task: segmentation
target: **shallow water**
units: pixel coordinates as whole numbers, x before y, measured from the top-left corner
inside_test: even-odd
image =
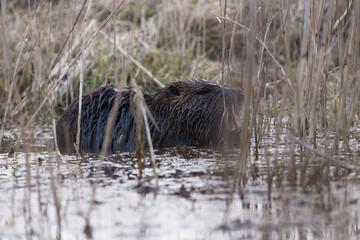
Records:
[[[289,153],[285,146],[274,147],[275,140],[269,137],[263,141],[259,151],[259,161],[252,156],[248,168],[248,179],[245,187],[232,190],[234,170],[238,159],[238,153],[235,149],[226,153],[209,149],[201,149],[189,147],[180,147],[156,150],[157,173],[159,177],[157,189],[151,162],[146,156],[143,180],[139,180],[136,160],[133,153],[125,153],[110,155],[103,160],[95,156],[90,156],[79,159],[73,156],[58,156],[54,150],[51,128],[37,128],[34,134],[34,140],[30,147],[30,153],[26,155],[25,146],[9,158],[6,151],[19,133],[15,130],[6,132],[0,151],[0,239],[84,239],[88,238],[99,239],[360,239],[359,217],[360,211],[360,174],[330,167],[330,182],[319,185],[313,184],[310,179],[316,178],[316,163],[310,167],[306,187],[300,187],[299,178],[294,186],[287,181],[287,165]],[[272,176],[270,199],[267,177],[271,170]],[[350,161],[356,165],[358,156],[354,152]]]

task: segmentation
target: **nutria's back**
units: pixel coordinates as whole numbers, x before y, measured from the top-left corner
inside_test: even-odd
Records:
[[[180,145],[206,146],[221,147],[228,137],[228,144],[238,146],[240,139],[240,132],[244,94],[240,91],[199,79],[190,79],[190,80],[175,82],[169,85],[154,95],[143,91],[144,99],[156,123],[158,128],[149,120],[150,130],[154,147],[166,147]],[[111,85],[97,89],[83,97],[82,108],[80,148],[82,152],[101,152],[107,121],[118,90]],[[117,108],[117,113],[110,140],[109,152],[132,150],[136,147],[136,127],[133,118],[130,105],[130,94],[131,88],[122,89],[121,99]],[[78,101],[74,101],[59,120],[56,127],[58,145],[60,152],[70,154],[74,152],[74,144],[76,140],[78,107]]]

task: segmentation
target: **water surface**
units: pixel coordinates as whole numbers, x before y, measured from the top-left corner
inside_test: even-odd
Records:
[[[243,187],[234,186],[233,177],[239,157],[238,150],[223,152],[206,148],[180,147],[156,150],[158,188],[154,176],[151,161],[147,155],[145,162],[144,178],[140,180],[134,153],[128,152],[106,156],[103,160],[97,156],[89,156],[79,159],[73,156],[58,156],[54,150],[53,138],[51,128],[39,127],[34,131],[34,138],[31,144],[23,144],[19,151],[9,158],[7,150],[18,134],[17,129],[5,132],[0,158],[0,239],[143,239],[359,239],[360,189],[358,173],[332,166],[328,167],[330,179],[322,184],[316,184],[316,179],[321,178],[322,166],[318,161],[310,162],[305,179],[306,184],[301,184],[300,171],[295,183],[288,180],[289,148],[280,144],[276,146],[274,138],[269,137],[260,146],[258,161],[252,154],[248,167],[248,180]],[[349,159],[352,164],[357,164],[357,154],[343,152],[343,156]],[[297,153],[296,165],[301,165],[301,161]],[[268,176],[272,176],[270,184]]]

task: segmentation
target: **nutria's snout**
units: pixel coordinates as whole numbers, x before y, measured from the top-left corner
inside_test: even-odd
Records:
[[[243,92],[211,82],[200,79],[191,79],[172,83],[153,95],[143,92],[146,104],[156,123],[149,121],[152,140],[155,147],[166,147],[180,145],[209,146],[218,147],[226,145],[239,146],[242,115],[242,109],[244,98]],[[81,136],[80,149],[85,152],[99,152],[101,148],[108,116],[109,116],[117,91],[112,85],[98,89],[83,97],[81,129]],[[135,149],[136,126],[131,113],[129,92],[130,88],[123,91],[117,112],[115,124],[111,134],[109,152]],[[74,151],[73,144],[76,138],[78,105],[78,100],[70,106],[57,123],[57,141],[61,152],[70,154]]]

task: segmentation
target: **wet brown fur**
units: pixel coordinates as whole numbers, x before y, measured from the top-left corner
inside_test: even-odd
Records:
[[[145,102],[157,126],[153,122],[149,121],[152,140],[155,147],[167,147],[181,145],[224,147],[225,144],[229,146],[239,146],[243,103],[244,95],[241,91],[233,89],[200,79],[191,79],[172,83],[154,95],[143,92]],[[118,90],[112,86],[107,86],[98,89],[83,97],[81,128],[81,138],[80,149],[84,152],[97,152],[101,151],[107,120]],[[136,148],[136,128],[130,105],[130,94],[132,87],[123,90],[117,110],[117,114],[110,139],[109,152],[132,150]],[[57,123],[57,140],[60,151],[69,154],[74,152],[73,144],[76,138],[78,105],[78,100],[70,106]]]

